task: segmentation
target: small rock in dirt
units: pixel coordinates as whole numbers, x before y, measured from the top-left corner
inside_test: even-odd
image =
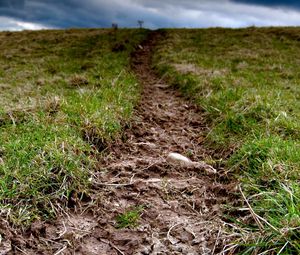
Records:
[[[196,162],[192,161],[188,158],[178,153],[174,153],[172,152],[168,154],[167,159],[168,161],[172,163],[176,163],[184,166],[191,167],[200,168],[198,169],[204,170],[209,174],[215,174],[218,172],[213,167],[209,165],[204,162]]]
[[[174,153],[172,152],[168,154],[167,159],[169,161],[175,163],[177,163],[185,165],[191,165],[194,163],[191,160],[184,156],[178,153]]]

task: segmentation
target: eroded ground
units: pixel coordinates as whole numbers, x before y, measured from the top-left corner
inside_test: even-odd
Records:
[[[126,127],[123,137],[110,146],[108,155],[98,165],[99,171],[95,173],[92,179],[95,191],[93,197],[80,207],[75,207],[72,213],[68,212],[54,224],[37,223],[32,226],[24,240],[19,239],[12,233],[2,241],[2,254],[83,254],[87,255],[116,254],[219,254],[230,240],[230,235],[226,233],[226,224],[222,219],[222,207],[229,203],[232,185],[226,185],[219,182],[219,173],[223,170],[214,165],[218,174],[211,173],[209,163],[210,158],[209,153],[201,147],[202,140],[201,135],[206,129],[205,121],[201,118],[201,110],[187,102],[175,91],[156,76],[151,69],[150,64],[152,51],[161,34],[154,31],[151,36],[135,53],[132,57],[132,66],[144,87],[141,100],[130,126]],[[118,229],[115,217],[133,208],[140,208],[140,217],[137,227]],[[167,156],[171,151],[183,154],[199,164],[191,166],[182,165],[168,161]]]

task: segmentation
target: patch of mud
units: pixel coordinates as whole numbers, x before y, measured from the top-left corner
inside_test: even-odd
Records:
[[[175,164],[167,160],[168,153],[176,152],[186,156],[195,162],[205,162],[211,159],[211,153],[202,148],[203,139],[202,135],[207,129],[201,110],[183,99],[178,92],[173,90],[155,75],[151,69],[151,55],[156,43],[162,35],[157,32],[153,32],[149,39],[132,55],[132,67],[143,85],[143,94],[140,104],[137,108],[130,127],[125,130],[124,141],[118,140],[110,147],[110,152],[98,165],[99,171],[94,174],[91,181],[95,191],[89,202],[60,218],[54,223],[34,223],[21,243],[14,239],[16,235],[12,233],[2,235],[2,254],[77,254],[82,255],[157,254],[218,254],[231,239],[230,235],[226,231],[226,224],[222,219],[222,208],[230,202],[233,185],[226,185],[219,182],[218,177],[222,170],[215,166],[218,174],[211,174],[206,171],[205,163],[194,167]],[[117,228],[116,217],[134,207],[143,207],[137,227],[122,229]]]

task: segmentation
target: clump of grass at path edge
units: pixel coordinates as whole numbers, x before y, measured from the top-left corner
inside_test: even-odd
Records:
[[[7,217],[12,224],[25,226],[37,219],[54,217],[61,206],[66,204],[74,192],[78,195],[89,193],[89,178],[96,159],[107,143],[119,133],[122,126],[129,118],[135,104],[139,97],[139,87],[135,78],[129,69],[130,54],[137,44],[144,39],[148,32],[144,30],[120,30],[116,31],[91,29],[92,30],[81,30],[22,32],[15,33],[7,32],[0,33],[0,181],[0,211],[2,217]]]
[[[233,172],[240,181],[242,190],[255,214],[250,214],[248,206],[243,202],[243,207],[248,210],[246,217],[237,219],[231,219],[239,228],[240,232],[232,245],[227,248],[229,252],[241,254],[300,254],[300,248],[300,142],[300,70],[298,57],[300,53],[300,28],[254,28],[233,30],[229,29],[173,30],[166,30],[167,37],[158,47],[154,61],[155,66],[160,73],[164,75],[187,96],[191,98],[205,110],[205,115],[211,130],[207,133],[206,141],[211,148],[221,151],[225,148],[227,153],[223,154],[223,160],[229,172]]]

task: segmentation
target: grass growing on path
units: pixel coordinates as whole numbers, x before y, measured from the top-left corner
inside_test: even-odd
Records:
[[[241,238],[236,240],[235,253],[244,254],[300,254],[300,188],[299,184],[300,176],[300,78],[299,57],[300,51],[299,28],[260,28],[236,29],[167,30],[167,37],[158,47],[154,60],[155,66],[160,73],[166,77],[187,96],[194,99],[196,103],[204,109],[207,120],[211,129],[206,135],[206,141],[210,147],[220,151],[227,147],[229,153],[223,154],[223,160],[229,172],[234,172],[241,182],[242,191],[254,212],[243,219],[236,219],[241,227]],[[244,202],[245,209],[249,211],[249,206]]]
[[[122,126],[129,117],[139,97],[139,88],[136,80],[129,70],[130,54],[138,43],[142,41],[148,32],[144,30],[121,30],[115,31],[90,29],[92,30],[81,30],[22,32],[15,33],[7,32],[0,33],[0,171],[0,209],[2,217],[7,217],[12,224],[25,226],[40,218],[50,218],[56,215],[62,203],[66,204],[75,193],[79,196],[89,192],[89,177],[94,168],[95,160],[109,141],[119,133]]]
[[[116,219],[117,227],[118,228],[120,229],[125,228],[133,228],[138,226],[138,222],[140,219],[143,209],[143,207],[141,206],[137,206],[139,207],[132,208],[123,213],[124,214],[117,215]]]

